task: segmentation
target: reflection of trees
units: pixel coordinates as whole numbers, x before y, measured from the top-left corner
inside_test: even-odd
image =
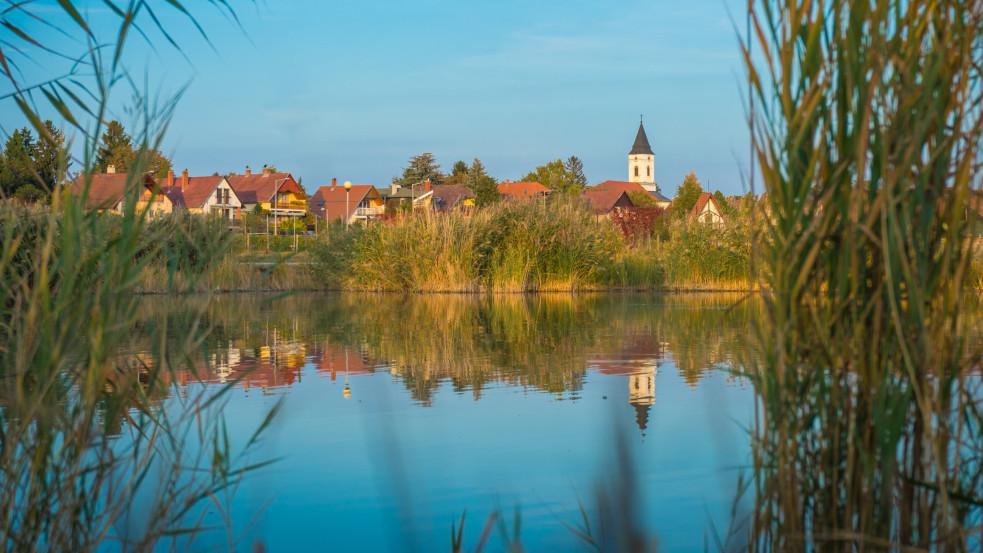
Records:
[[[319,375],[334,378],[344,371],[346,350],[351,374],[368,372],[387,364],[418,402],[429,404],[440,385],[449,384],[457,392],[471,392],[477,400],[491,383],[507,383],[557,393],[581,390],[587,369],[596,368],[608,374],[636,375],[671,359],[689,382],[694,384],[717,364],[730,362],[747,333],[749,318],[757,302],[739,303],[740,296],[708,295],[639,296],[622,294],[554,295],[383,295],[364,294],[328,295],[303,294],[272,301],[264,295],[237,295],[170,299],[148,298],[141,305],[148,324],[178,327],[200,313],[201,325],[211,330],[196,346],[197,356],[186,363],[193,371],[186,377],[220,381],[242,378],[242,386],[270,390],[300,381],[304,365],[312,365]],[[140,350],[141,333],[134,334],[132,348]]]

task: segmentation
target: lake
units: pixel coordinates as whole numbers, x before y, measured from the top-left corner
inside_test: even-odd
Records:
[[[736,295],[559,294],[555,295],[396,295],[303,293],[280,299],[258,294],[142,299],[144,318],[179,329],[196,322],[210,329],[191,362],[206,387],[239,379],[223,410],[232,441],[244,442],[278,401],[283,405],[254,459],[277,458],[277,462],[247,477],[232,502],[233,528],[245,551],[261,542],[268,551],[451,551],[451,526],[466,510],[464,546],[473,549],[490,514],[498,510],[508,532],[514,532],[518,515],[521,541],[527,551],[585,549],[575,530],[583,531],[582,505],[595,539],[625,521],[625,515],[601,510],[603,500],[628,500],[646,541],[656,540],[665,551],[703,550],[712,526],[726,534],[739,477],[751,461],[747,429],[753,413],[753,389],[731,370],[746,353],[744,345],[760,303]],[[136,332],[125,354],[149,352],[144,335]],[[502,551],[506,546],[497,526],[485,551]],[[197,383],[191,370],[178,373],[177,391]],[[216,533],[198,538],[196,547],[221,542],[225,537]],[[219,523],[219,513],[212,512],[206,522]],[[749,495],[737,506],[748,507]]]

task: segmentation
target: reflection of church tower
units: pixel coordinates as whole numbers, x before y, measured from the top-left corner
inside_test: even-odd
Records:
[[[649,144],[642,122],[640,121],[638,131],[630,153],[628,154],[629,170],[629,181],[641,184],[644,188],[650,192],[658,191],[658,188],[654,181],[654,154]]]
[[[636,422],[641,431],[646,430],[650,405],[651,407],[655,402],[655,377],[658,372],[653,364],[632,373],[629,378],[629,404],[635,408],[636,412]]]

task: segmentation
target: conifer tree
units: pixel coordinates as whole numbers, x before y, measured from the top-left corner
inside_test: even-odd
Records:
[[[110,165],[115,166],[115,171],[119,173],[125,172],[133,165],[136,156],[131,139],[125,132],[123,125],[118,121],[114,120],[109,122],[106,129],[101,138],[101,144],[98,149],[95,166],[97,171],[105,173]]]

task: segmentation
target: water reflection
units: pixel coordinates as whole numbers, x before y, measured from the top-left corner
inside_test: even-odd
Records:
[[[143,317],[151,324],[167,324],[176,329],[197,322],[210,331],[176,377],[182,385],[194,380],[223,383],[238,379],[238,386],[266,394],[286,391],[303,379],[308,365],[315,375],[333,380],[384,370],[401,382],[420,405],[432,405],[443,383],[450,383],[454,392],[471,394],[478,401],[489,384],[500,383],[555,395],[558,399],[577,399],[588,371],[625,377],[631,405],[636,409],[639,429],[646,429],[649,407],[655,403],[655,377],[669,361],[691,387],[712,370],[728,363],[740,353],[756,303],[735,295],[676,295],[664,297],[628,295],[517,295],[495,296],[437,295],[422,296],[301,294],[273,301],[262,295],[170,298],[150,297],[142,302]],[[146,333],[136,332],[131,345],[137,356],[149,363]]]

